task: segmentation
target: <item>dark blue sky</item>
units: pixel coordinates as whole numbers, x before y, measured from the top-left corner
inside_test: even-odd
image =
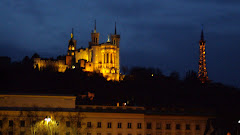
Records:
[[[204,30],[206,42],[206,49],[207,67],[209,78],[215,81],[240,87],[240,59],[240,37],[240,0],[163,0],[159,1],[143,0],[123,0],[119,1],[113,0],[0,0],[0,15],[1,19],[0,24],[0,56],[10,56],[13,61],[20,60],[26,55],[31,56],[35,51],[42,57],[57,57],[55,56],[66,54],[68,42],[72,26],[74,28],[75,38],[77,41],[77,47],[87,47],[90,40],[90,34],[94,26],[94,20],[97,19],[97,31],[100,32],[100,42],[106,42],[108,33],[114,33],[114,22],[117,21],[117,31],[121,34],[120,49],[120,57],[121,65],[130,66],[158,67],[167,75],[173,71],[180,72],[182,78],[187,70],[198,70],[199,47],[198,42],[200,38],[201,24],[204,24]]]

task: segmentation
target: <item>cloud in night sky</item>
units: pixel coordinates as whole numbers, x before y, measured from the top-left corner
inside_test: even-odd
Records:
[[[206,42],[207,63],[207,67],[209,78],[215,81],[240,87],[240,59],[240,44],[240,26],[239,28],[240,20],[239,0],[215,0],[211,1],[207,0],[168,0],[156,1],[144,0],[132,1],[124,0],[120,1],[100,0],[80,0],[82,1],[71,0],[67,1],[63,0],[43,0],[39,1],[25,0],[0,0],[0,7],[1,10],[0,15],[1,19],[0,24],[1,33],[0,34],[0,55],[5,56],[9,56],[14,60],[20,60],[26,55],[30,56],[35,52],[39,53],[41,57],[53,57],[66,54],[67,50],[68,41],[70,37],[71,28],[74,27],[74,33],[78,48],[83,47],[87,47],[90,40],[90,34],[93,29],[94,20],[97,19],[97,31],[100,32],[100,42],[106,42],[107,35],[114,32],[114,22],[117,21],[117,31],[121,34],[120,49],[120,57],[121,65],[132,67],[133,66],[156,67],[162,69],[163,73],[168,74],[173,71],[178,71],[183,77],[186,71],[191,70],[198,71],[198,61],[199,49],[198,42],[200,38],[201,24],[204,24],[204,30]]]

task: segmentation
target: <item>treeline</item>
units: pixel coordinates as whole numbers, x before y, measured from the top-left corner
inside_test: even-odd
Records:
[[[240,94],[239,89],[218,83],[214,83],[210,82],[202,84],[197,77],[197,73],[193,71],[187,72],[185,77],[181,80],[178,72],[173,72],[168,76],[164,75],[160,69],[153,68],[135,67],[129,69],[123,66],[121,70],[125,76],[123,80],[119,82],[106,81],[106,80],[102,75],[95,73],[89,73],[83,72],[79,69],[68,69],[65,73],[53,72],[51,68],[47,68],[43,71],[39,71],[33,68],[33,57],[40,57],[36,54],[30,58],[26,57],[20,62],[12,63],[8,65],[0,65],[1,93],[12,94],[10,93],[45,94],[66,94],[79,95],[88,92],[96,93],[93,101],[85,102],[83,103],[95,104],[116,105],[117,102],[124,103],[130,105],[167,108],[173,111],[179,108],[185,108],[197,109],[198,111],[209,110],[213,110],[221,122],[218,122],[225,126],[238,119],[240,112],[238,105],[240,102]]]

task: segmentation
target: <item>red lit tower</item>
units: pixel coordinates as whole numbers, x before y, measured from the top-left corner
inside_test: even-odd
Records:
[[[201,38],[199,42],[200,51],[199,62],[199,66],[198,77],[202,83],[204,83],[208,81],[208,78],[206,66],[206,58],[205,45],[206,41],[204,40],[203,27],[202,25]]]

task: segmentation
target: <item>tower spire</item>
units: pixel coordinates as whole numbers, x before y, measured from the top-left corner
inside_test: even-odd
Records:
[[[116,20],[115,23],[115,36],[117,33],[116,24]]]
[[[73,29],[72,27],[71,39],[73,39]]]
[[[94,33],[96,33],[96,18],[95,21]]]
[[[201,82],[204,83],[208,81],[208,78],[206,66],[206,57],[205,46],[204,35],[203,30],[203,26],[202,24],[201,38],[199,42],[199,46],[200,50],[199,53],[200,51],[199,62],[199,66],[198,77]]]
[[[73,39],[73,29],[72,27],[71,39]]]

